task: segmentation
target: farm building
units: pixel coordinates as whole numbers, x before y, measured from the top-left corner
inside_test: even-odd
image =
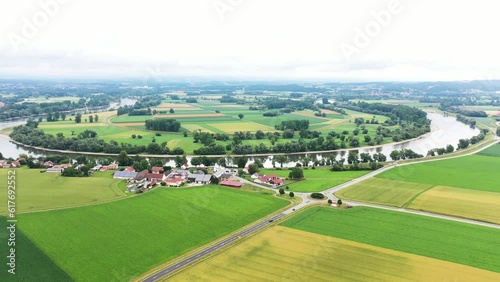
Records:
[[[108,165],[108,170],[117,170],[118,168],[118,164],[114,163]]]
[[[147,174],[148,174],[148,170],[146,169],[142,171],[137,173],[136,178],[135,176],[135,180],[139,181],[145,179]]]
[[[165,181],[169,187],[180,187],[183,183],[184,182],[182,178],[178,177],[174,177],[176,178],[169,178],[165,180]]]
[[[129,179],[134,178],[136,177],[138,173],[137,172],[133,172],[127,171],[123,170],[125,171],[117,171],[115,172],[113,177],[119,179]]]
[[[195,180],[195,183],[202,184],[209,184],[211,180],[212,176],[213,175],[207,174],[208,175],[202,174],[198,174]]]
[[[152,173],[158,174],[163,172],[164,171],[163,167],[155,166],[153,166],[151,170],[152,170]]]
[[[64,169],[65,168],[60,168],[50,167],[52,168],[47,168],[46,172],[52,172],[61,173]]]
[[[279,186],[283,184],[284,183],[284,179],[278,177],[274,174],[271,174],[267,175],[259,175],[259,177],[258,178],[254,180],[254,182],[259,183],[265,184],[269,184],[275,186]]]
[[[221,184],[220,185],[236,188],[240,188],[244,185],[243,184],[242,182],[232,181],[223,181],[219,183]]]
[[[162,181],[163,177],[163,174],[155,173],[149,173],[146,175],[146,179],[149,181]]]
[[[225,181],[229,180],[232,176],[231,174],[227,173],[222,173],[219,178],[221,181]]]

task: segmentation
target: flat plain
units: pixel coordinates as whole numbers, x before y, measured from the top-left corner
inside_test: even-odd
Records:
[[[66,207],[71,207],[109,201],[123,198],[127,196],[120,187],[122,180],[113,179],[112,175],[113,171],[103,172],[97,172],[93,176],[84,178],[72,177],[63,177],[58,173],[41,173],[42,169],[33,169],[21,168],[16,170],[16,186],[18,187],[16,195],[17,212],[19,213],[36,211]],[[0,214],[7,210],[7,186],[2,185],[0,188]],[[7,169],[0,169],[0,178],[7,179]]]
[[[70,276],[78,281],[106,281],[115,280],[124,281],[141,274],[186,252],[223,236],[285,206],[290,203],[270,195],[235,190],[218,186],[206,186],[202,187],[176,189],[160,188],[136,197],[104,204],[68,209],[18,215],[18,228],[56,264]]]

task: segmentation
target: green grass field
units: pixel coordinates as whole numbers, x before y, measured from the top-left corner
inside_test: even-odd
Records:
[[[386,179],[411,182],[471,189],[478,190],[496,192],[500,192],[500,185],[498,185],[498,165],[500,165],[500,158],[473,155],[475,156],[470,156],[446,160],[429,162],[406,166],[401,166],[390,170],[376,176],[378,178],[382,178]]]
[[[319,207],[315,207],[307,210],[285,221],[280,225],[301,230],[344,239],[400,251],[471,266],[500,273],[500,262],[497,257],[500,250],[500,230],[491,228],[398,212],[364,207],[357,207],[345,210]]]
[[[16,170],[16,176],[17,196],[16,201],[18,213],[84,205],[119,199],[127,196],[120,190],[119,183],[124,180],[113,179],[111,171],[107,172],[98,172],[90,177],[83,178],[77,177],[63,177],[58,173],[40,173],[41,169],[20,168]],[[0,214],[4,214],[7,210],[7,185],[0,185]],[[0,178],[7,179],[7,169],[0,169]]]
[[[174,189],[159,188],[140,196],[124,200],[93,206],[38,213],[23,214],[18,216],[19,228],[45,253],[70,276],[78,281],[126,281],[176,257],[188,251],[210,242],[281,208],[289,203],[269,195],[253,193],[215,186],[205,186],[196,188]],[[20,271],[30,271],[28,268]]]

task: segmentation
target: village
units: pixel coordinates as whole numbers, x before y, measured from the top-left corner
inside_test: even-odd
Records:
[[[98,164],[90,169],[90,173],[97,172],[114,171],[113,178],[118,179],[122,179],[127,181],[127,192],[141,193],[157,186],[174,188],[200,186],[210,184],[218,184],[224,186],[235,188],[240,188],[244,185],[241,176],[249,174],[248,166],[242,169],[232,168],[228,168],[218,165],[207,167],[202,164],[197,166],[190,165],[186,163],[179,168],[172,168],[168,166],[153,166],[149,169],[145,169],[138,171],[132,166],[121,167],[115,162],[105,165]],[[66,169],[71,168],[76,170],[80,170],[86,165],[72,161],[65,163],[57,164],[49,160],[36,162],[37,168],[43,168],[41,172],[54,173],[63,173]],[[264,175],[257,172],[249,176],[249,180],[257,184],[265,185],[271,188],[275,188],[284,184],[285,179],[272,174]],[[0,168],[13,168],[20,167],[26,164],[26,160],[22,157],[12,161],[0,160]]]

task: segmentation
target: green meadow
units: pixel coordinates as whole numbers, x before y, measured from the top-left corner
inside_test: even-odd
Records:
[[[248,192],[217,186],[205,186],[201,187],[177,189],[159,188],[139,196],[120,201],[85,207],[18,215],[19,229],[57,265],[72,278],[78,281],[126,281],[178,256],[212,241],[286,206],[289,202],[270,195]],[[60,273],[48,268],[47,275],[56,279]]]
[[[16,172],[17,197],[16,202],[18,213],[30,212],[43,210],[92,204],[120,199],[127,196],[123,191],[124,181],[112,178],[112,171],[104,172],[96,172],[92,176],[83,178],[77,177],[63,177],[58,173],[50,173],[46,172],[42,173],[43,169],[38,169],[18,168]],[[7,186],[0,185],[0,214],[4,214],[7,209]],[[0,178],[7,179],[7,169],[0,169]]]

